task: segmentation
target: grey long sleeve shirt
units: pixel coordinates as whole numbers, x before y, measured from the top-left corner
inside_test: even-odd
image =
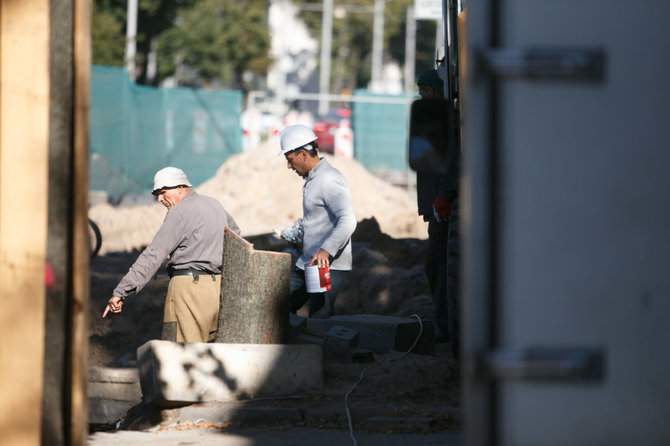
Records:
[[[350,239],[356,226],[356,220],[351,202],[350,190],[345,178],[339,171],[328,164],[326,160],[322,158],[319,162],[309,173],[303,186],[303,252],[296,264],[300,269],[304,269],[312,257],[322,248],[331,255],[330,269],[337,270],[352,270],[352,250]]]
[[[112,293],[116,297],[123,297],[139,292],[151,279],[169,256],[166,267],[176,269],[193,269],[220,275],[222,266],[224,227],[228,227],[239,235],[240,229],[234,220],[216,199],[198,194],[191,190],[178,204],[169,209],[163,223],[150,244],[137,259]]]

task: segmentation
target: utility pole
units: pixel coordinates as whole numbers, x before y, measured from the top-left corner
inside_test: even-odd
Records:
[[[416,48],[416,23],[414,15],[414,6],[408,6],[406,13],[406,23],[405,68],[404,66],[405,81],[404,86],[405,92],[408,96],[413,91],[414,87]]]
[[[136,50],[137,20],[138,0],[128,0],[127,5],[127,26],[126,35],[125,58],[125,64],[128,75],[131,81],[135,82],[136,70],[135,62]]]
[[[380,90],[382,86],[383,38],[384,38],[384,22],[385,0],[375,0],[374,5],[373,34],[372,60],[371,73],[371,90],[374,92]]]
[[[323,0],[321,49],[320,68],[320,95],[318,111],[320,116],[326,115],[329,107],[327,96],[330,92],[330,78],[331,56],[332,35],[333,17],[333,0]]]

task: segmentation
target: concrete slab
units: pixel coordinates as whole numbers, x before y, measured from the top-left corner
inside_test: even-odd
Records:
[[[340,326],[355,330],[359,332],[358,348],[365,349],[378,353],[387,352],[393,350],[407,352],[418,337],[418,341],[412,352],[416,353],[433,355],[435,351],[434,344],[434,327],[432,322],[423,321],[420,323],[418,319],[409,317],[400,317],[366,314],[361,315],[350,315],[334,316],[328,319],[307,319],[307,329],[323,332],[328,332],[333,326]]]
[[[240,398],[292,395],[323,387],[322,353],[320,345],[308,344],[291,345],[269,344],[178,343],[166,341],[152,340],[138,348],[138,366],[142,391],[145,401],[165,408],[194,403],[231,401]]]

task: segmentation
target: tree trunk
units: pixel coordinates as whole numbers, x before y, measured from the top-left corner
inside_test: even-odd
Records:
[[[288,336],[290,277],[291,259],[290,254],[254,250],[253,245],[226,228],[224,239],[223,267],[221,286],[221,301],[217,332],[215,341],[225,343],[276,344],[286,343]]]

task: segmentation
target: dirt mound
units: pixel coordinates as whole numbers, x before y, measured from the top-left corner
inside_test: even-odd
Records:
[[[287,169],[285,159],[277,156],[279,145],[275,142],[268,142],[255,149],[231,156],[218,170],[216,175],[196,188],[199,193],[217,198],[234,218],[242,230],[242,235],[247,236],[272,232],[275,227],[285,228],[302,216],[302,179]],[[427,238],[427,225],[416,212],[416,197],[406,189],[395,186],[373,175],[356,161],[324,155],[331,164],[342,172],[350,186],[354,210],[358,221],[374,217],[383,232],[394,238]],[[161,204],[141,205],[129,207],[114,207],[105,203],[92,206],[88,216],[98,224],[103,240],[100,254],[140,250],[148,244],[162,223],[166,211]]]

